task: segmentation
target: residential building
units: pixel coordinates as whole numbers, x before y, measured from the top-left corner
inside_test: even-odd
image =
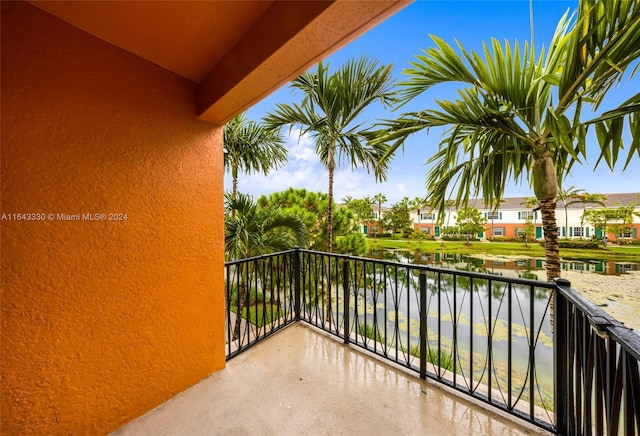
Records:
[[[372,204],[372,219],[361,222],[361,232],[365,234],[372,235],[384,233],[384,230],[380,228],[380,222],[384,217],[386,212],[390,209],[382,205],[380,207],[376,204]]]
[[[608,223],[606,235],[610,241],[629,239],[637,240],[640,236],[640,193],[615,193],[606,195],[605,206],[589,203],[585,204],[568,202],[566,213],[563,201],[559,200],[556,207],[556,220],[558,227],[558,234],[560,238],[578,239],[603,238],[603,229],[583,218],[585,211],[600,209],[616,209],[622,206],[634,205],[633,221],[623,232],[617,231],[617,225],[622,224],[621,220],[613,220]],[[533,238],[538,239],[543,239],[543,230],[540,212],[535,206],[527,206],[527,198],[521,197],[504,198],[497,208],[488,207],[480,200],[471,200],[470,205],[480,210],[486,220],[485,231],[476,236],[486,239],[497,238],[504,238],[508,239],[519,238],[525,231],[527,219],[531,219],[533,226]],[[435,237],[440,237],[442,227],[455,226],[457,218],[456,208],[447,209],[442,220],[438,220],[437,212],[428,208],[423,208],[419,216],[417,210],[412,210],[410,216],[415,230],[420,230]]]

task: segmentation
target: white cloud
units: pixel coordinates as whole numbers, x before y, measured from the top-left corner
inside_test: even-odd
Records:
[[[316,163],[320,163],[319,158],[315,152],[315,144],[313,138],[308,134],[304,134],[300,137],[300,129],[293,129],[289,134],[288,130],[285,139],[285,146],[288,151],[288,157],[289,163],[295,165],[301,162]]]

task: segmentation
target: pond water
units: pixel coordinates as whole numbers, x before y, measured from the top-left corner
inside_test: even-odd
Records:
[[[526,286],[500,284],[499,280],[474,279],[472,287],[462,278],[455,279],[429,272],[427,278],[427,338],[429,350],[441,350],[442,358],[454,359],[457,375],[471,389],[475,386],[489,384],[506,398],[511,395],[550,411],[553,400],[553,339],[549,291],[541,288],[534,290]],[[367,328],[375,327],[375,333],[368,336],[388,347],[411,351],[419,341],[418,275],[415,271],[403,273],[400,278],[385,274],[384,266],[378,265],[365,272],[365,280],[381,280],[379,284],[359,294],[350,303],[351,319],[356,318]],[[605,302],[598,303],[592,294],[586,296],[622,322],[639,331],[637,316],[640,297],[637,284],[640,279],[640,263],[594,260],[587,261],[564,260],[561,265],[563,277],[568,278],[575,289],[586,290],[588,282],[577,278],[605,280],[608,286],[596,281],[594,287]],[[449,269],[486,273],[502,277],[515,277],[545,280],[544,259],[538,258],[481,256],[472,256],[453,253],[429,253],[400,250],[380,250],[370,252],[368,257],[410,264],[432,265]],[[533,343],[535,351],[535,368],[531,368],[528,356]],[[634,299],[625,294],[625,290],[636,299],[634,304],[628,304]],[[332,295],[335,302],[339,303],[339,295]],[[619,310],[631,308],[629,314]],[[620,280],[626,280],[626,286],[620,285]]]
[[[406,263],[430,265],[446,268],[493,274],[508,277],[515,277],[538,280],[545,280],[544,258],[518,256],[499,256],[467,255],[452,253],[428,253],[419,251],[397,250],[370,250],[368,257]],[[587,261],[569,260],[561,260],[561,270],[604,275],[621,275],[640,271],[640,262],[592,259]]]
[[[616,319],[640,334],[640,272],[640,262],[593,259],[585,261],[561,259],[561,276],[569,280],[573,288],[577,290]],[[509,277],[515,277],[538,280],[546,280],[543,258],[519,256],[465,255],[454,253],[429,253],[417,251],[397,250],[371,250],[368,257],[406,263],[431,265],[446,268],[471,271]]]
[[[528,286],[515,285],[511,286],[480,279],[473,280],[473,291],[470,290],[468,279],[444,275],[438,276],[427,273],[427,293],[426,299],[427,341],[430,352],[441,350],[441,359],[455,362],[458,381],[472,388],[489,384],[506,399],[510,382],[512,395],[529,402],[531,385],[535,388],[534,403],[549,411],[553,403],[553,349],[548,290],[538,288],[534,294]],[[399,280],[389,275],[388,288],[393,292],[371,291],[360,294],[350,302],[351,318],[356,317],[365,325],[377,327],[378,341],[392,348],[396,346],[403,350],[413,350],[419,342],[418,274],[402,274]],[[529,379],[530,334],[534,335],[535,361],[534,380]],[[439,372],[432,360],[427,370]],[[507,377],[511,367],[511,380]],[[379,278],[383,271],[376,271]]]

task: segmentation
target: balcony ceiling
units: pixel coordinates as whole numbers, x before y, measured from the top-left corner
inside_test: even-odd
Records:
[[[331,53],[408,4],[410,0],[342,1],[163,1],[159,2],[127,1],[116,2],[106,1],[79,2],[75,1],[30,1],[34,5],[95,36],[178,74],[198,84],[198,112],[201,118],[220,125],[257,102]]]

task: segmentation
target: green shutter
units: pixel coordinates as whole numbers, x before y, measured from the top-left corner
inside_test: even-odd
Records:
[[[488,219],[488,214],[486,211],[484,214],[484,218],[487,219]]]
[[[521,219],[521,212],[518,212],[518,219]]]
[[[501,221],[502,217],[502,212],[500,212],[499,214],[499,218]]]
[[[589,237],[589,227],[586,227],[585,230],[585,236],[588,237]]]
[[[637,239],[637,228],[634,227],[633,230],[633,238],[636,239]]]
[[[573,229],[571,226],[569,229],[569,236],[572,237],[573,235]]]
[[[596,228],[595,230],[595,234],[596,238],[601,239],[603,234],[603,233],[601,228]]]
[[[439,226],[435,226],[435,236],[438,237],[440,236],[440,228]]]
[[[368,228],[367,225],[364,225],[364,229],[363,229],[364,231],[365,236],[368,232]]]
[[[539,227],[536,227],[535,235],[537,239],[538,239],[542,238],[542,227],[538,226]]]

